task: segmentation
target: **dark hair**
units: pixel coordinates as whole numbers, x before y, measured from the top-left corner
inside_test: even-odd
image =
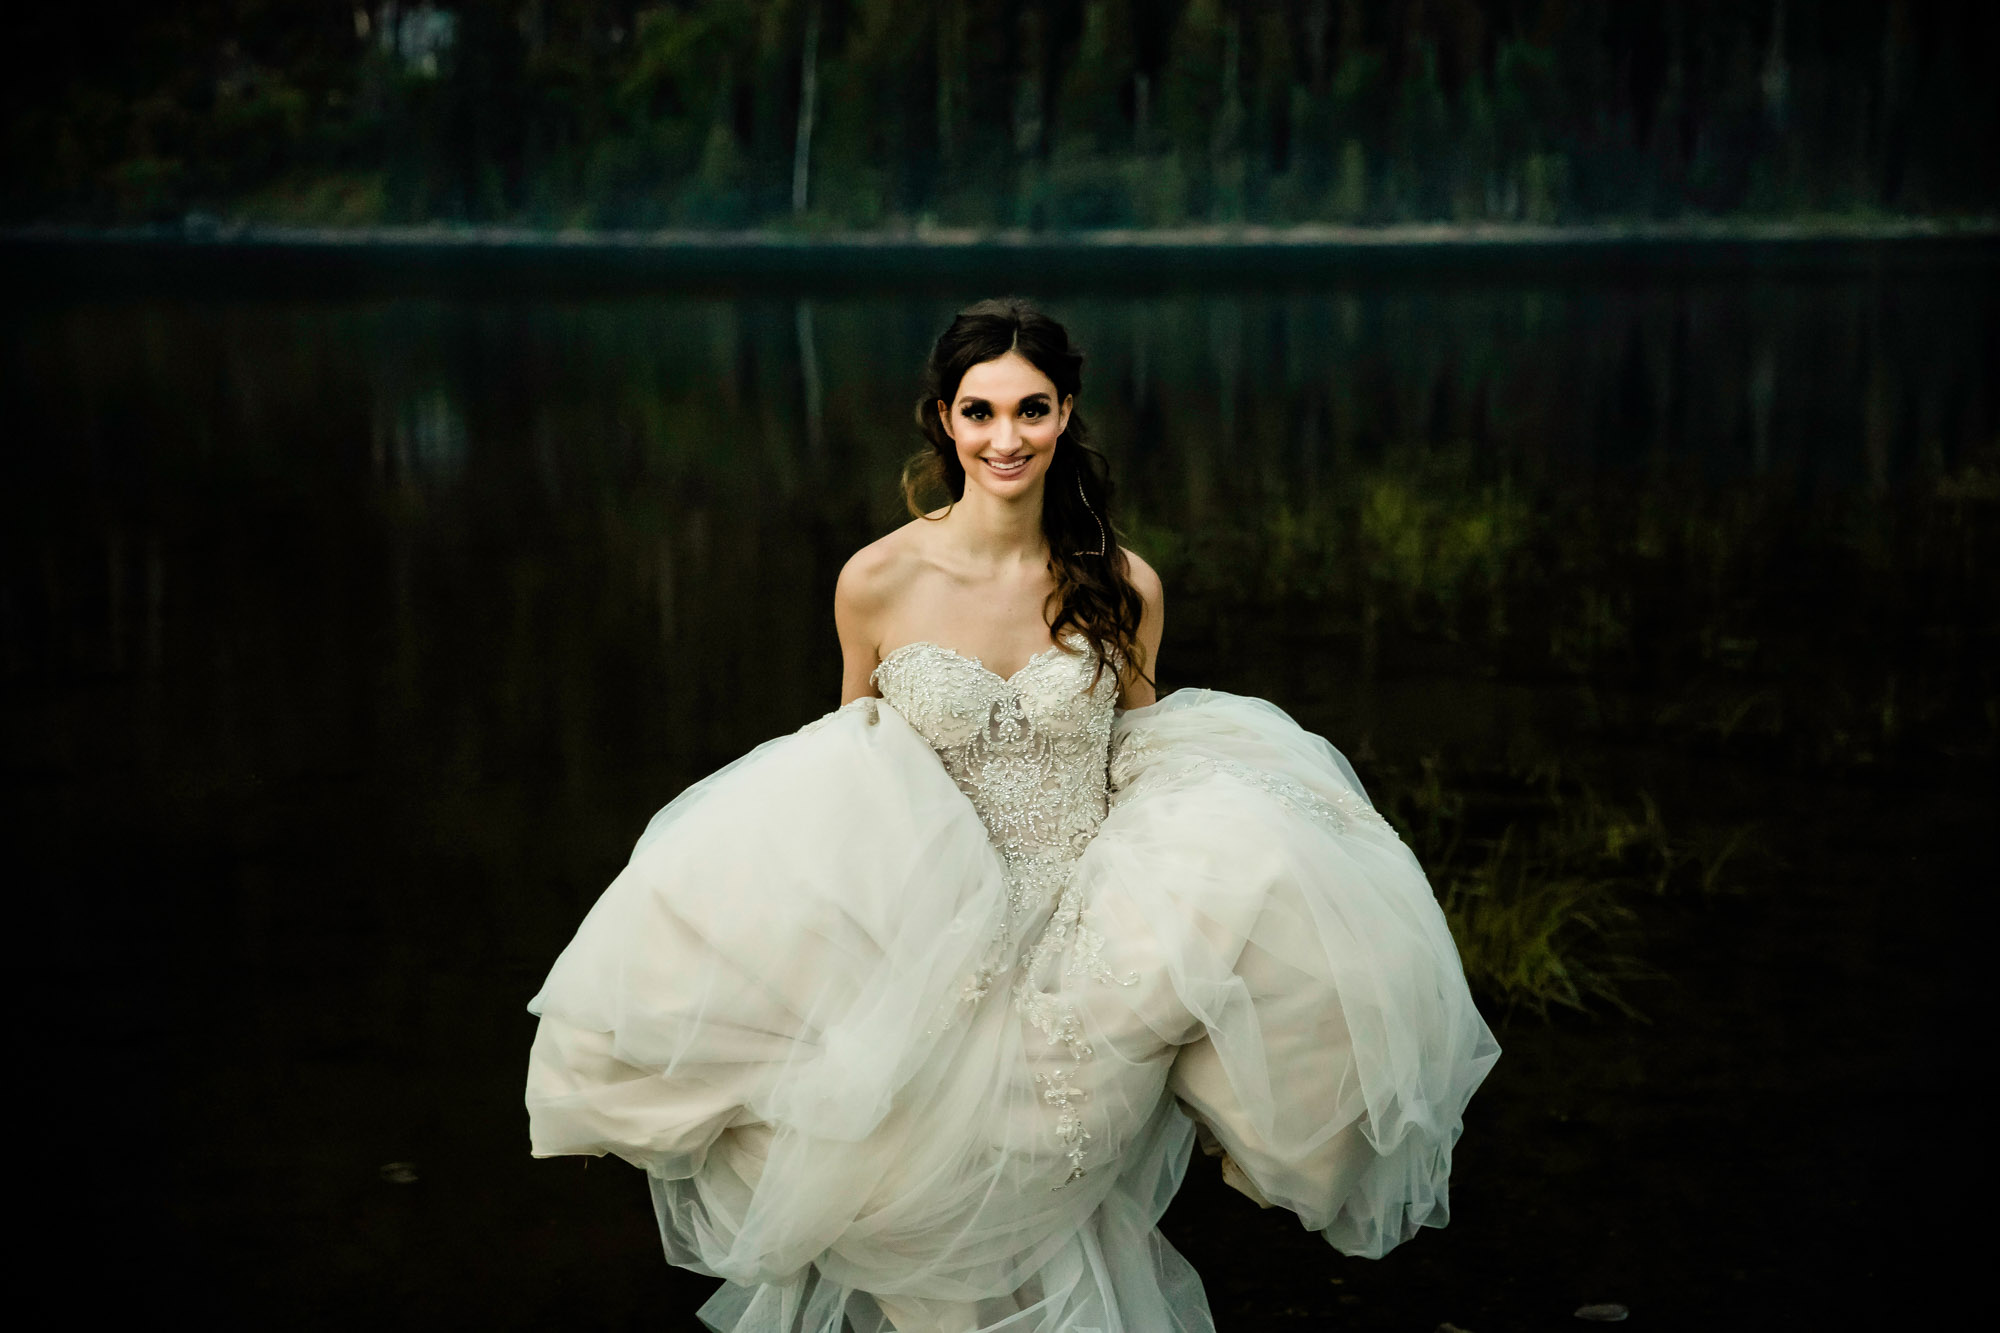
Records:
[[[1070,628],[1084,636],[1098,662],[1093,685],[1115,654],[1144,675],[1144,651],[1137,637],[1144,603],[1130,579],[1128,563],[1112,519],[1112,488],[1107,460],[1090,445],[1082,413],[1073,407],[1044,478],[1042,524],[1054,586],[1049,630],[1058,643]],[[916,421],[928,445],[907,462],[903,474],[904,499],[914,517],[928,517],[919,497],[927,490],[944,489],[954,504],[962,497],[967,480],[954,443],[940,420],[939,403],[950,405],[967,370],[1013,351],[1053,381],[1060,401],[1079,395],[1084,357],[1062,325],[1023,299],[1006,298],[980,302],[962,309],[934,345],[923,370],[923,394],[916,404]]]

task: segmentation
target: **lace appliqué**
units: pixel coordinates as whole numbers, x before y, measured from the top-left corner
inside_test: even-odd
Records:
[[[1210,774],[1223,774],[1264,793],[1285,809],[1303,815],[1331,831],[1342,834],[1361,824],[1391,829],[1377,810],[1360,795],[1343,787],[1325,795],[1282,775],[1237,762],[1203,757],[1170,764],[1156,764],[1156,743],[1147,732],[1134,729],[1115,738],[1107,768],[1112,792],[1119,803],[1142,793],[1184,784]]]
[[[1003,678],[977,660],[928,642],[915,642],[888,654],[871,677],[883,696],[926,738],[973,806],[1009,868],[1017,912],[1041,907],[1060,880],[1043,867],[1073,861],[1095,834],[1108,810],[1105,765],[1117,689],[1116,672],[1106,671],[1093,685],[1087,674],[1095,668],[1088,654],[1054,646],[1033,657],[1011,677]]]
[[[1128,729],[1121,732],[1115,732],[1108,747],[1107,760],[1107,782],[1110,790],[1115,793],[1131,785],[1149,764],[1156,747],[1151,732],[1139,729]]]
[[[1066,989],[1043,990],[1036,980],[1054,960],[1069,952],[1065,974],[1127,987],[1138,983],[1137,974],[1118,975],[1103,960],[1104,937],[1086,923],[1081,878],[1072,875],[1061,891],[1050,919],[1024,958],[1014,988],[1014,1004],[1023,1018],[1045,1035],[1051,1044],[1062,1044],[1071,1063],[1035,1075],[1045,1101],[1058,1108],[1057,1131],[1072,1169],[1056,1189],[1083,1177],[1089,1136],[1078,1109],[1088,1094],[1074,1086],[1073,1079],[1081,1063],[1093,1055],[1084,1033],[1080,1007]]]
[[[1063,1185],[1083,1177],[1090,1135],[1080,1110],[1087,1094],[1072,1081],[1081,1062],[1091,1058],[1079,1004],[1061,988],[1045,989],[1039,979],[1067,951],[1066,974],[1119,984],[1136,984],[1137,977],[1118,977],[1101,961],[1105,940],[1085,919],[1083,890],[1074,873],[1076,863],[1108,812],[1107,758],[1118,685],[1115,669],[1098,676],[1080,637],[1033,656],[1015,675],[1003,678],[976,660],[929,642],[912,643],[889,654],[871,677],[886,699],[927,739],[980,817],[1004,864],[1010,910],[981,965],[961,988],[960,1000],[976,1003],[987,996],[1014,956],[1015,922],[1053,904],[1047,923],[1019,960],[1011,997],[1019,1015],[1063,1051],[1067,1061],[1035,1077],[1044,1100],[1056,1110],[1056,1133],[1071,1167]]]

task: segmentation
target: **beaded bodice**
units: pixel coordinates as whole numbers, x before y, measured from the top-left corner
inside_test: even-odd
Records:
[[[1107,670],[1092,683],[1096,662],[1080,638],[1072,637],[1069,651],[1053,645],[1005,679],[976,660],[930,642],[913,642],[888,654],[871,677],[884,698],[928,741],[977,811],[997,849],[1019,877],[1038,879],[1077,858],[1094,835],[1107,813],[1107,757],[1118,686],[1115,671]]]
[[[1069,1170],[1061,1185],[1083,1178],[1091,1134],[1084,1121],[1087,1093],[1073,1082],[1082,1061],[1092,1058],[1076,999],[1057,974],[1068,972],[1123,985],[1137,980],[1113,975],[1101,960],[1104,938],[1085,921],[1085,902],[1075,864],[1107,816],[1109,748],[1118,691],[1117,671],[1101,672],[1081,636],[1072,636],[1034,656],[1010,677],[1002,677],[979,661],[925,640],[908,644],[885,657],[870,678],[886,700],[930,744],[977,813],[1003,860],[1010,911],[982,964],[961,989],[962,1000],[979,1004],[1004,973],[1013,972],[1013,1005],[1049,1041],[1035,1078],[1043,1101],[1056,1111],[1055,1132]],[[1017,956],[1016,921],[1031,930],[1025,952]]]

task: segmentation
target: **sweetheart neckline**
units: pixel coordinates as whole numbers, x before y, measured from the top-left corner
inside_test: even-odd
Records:
[[[1017,679],[1040,661],[1048,656],[1066,651],[1059,642],[1032,655],[1012,674],[1004,676],[986,665],[981,659],[930,640],[914,640],[898,647],[882,657],[869,678],[873,684],[875,677],[889,662],[912,649],[929,648],[966,662],[993,679],[1010,688]]]

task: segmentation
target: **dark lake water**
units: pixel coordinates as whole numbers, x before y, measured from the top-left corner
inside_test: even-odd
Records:
[[[688,781],[838,701],[830,589],[845,555],[898,520],[917,365],[959,300],[890,291],[812,295],[102,300],[39,294],[0,315],[0,436],[6,440],[5,778],[28,911],[19,941],[31,1062],[57,1090],[34,1173],[51,1235],[111,1260],[108,1278],[49,1298],[124,1309],[156,1300],[284,1326],[688,1327],[705,1284],[661,1264],[640,1177],[616,1163],[529,1162],[518,1092],[532,1021],[520,1008],[651,812]],[[1565,925],[1577,965],[1620,999],[1542,1020],[1498,979],[1488,992],[1509,1053],[1468,1121],[1454,1227],[1364,1266],[1196,1178],[1166,1226],[1206,1275],[1222,1327],[1542,1328],[1588,1300],[1624,1300],[1665,1327],[1763,1322],[1893,1295],[1914,1239],[1877,1246],[1859,1266],[1842,1250],[1901,1186],[1879,1109],[1913,1078],[1949,1090],[1950,1012],[1969,995],[1970,948],[1956,924],[1995,792],[2000,302],[1988,263],[1916,273],[1610,275],[1569,283],[1423,277],[1306,289],[1043,294],[1090,353],[1081,411],[1117,470],[1127,540],[1162,568],[1170,603],[1161,679],[1268,696],[1345,749],[1445,887],[1533,843],[1521,874],[1606,884],[1632,918],[1618,933]]]

